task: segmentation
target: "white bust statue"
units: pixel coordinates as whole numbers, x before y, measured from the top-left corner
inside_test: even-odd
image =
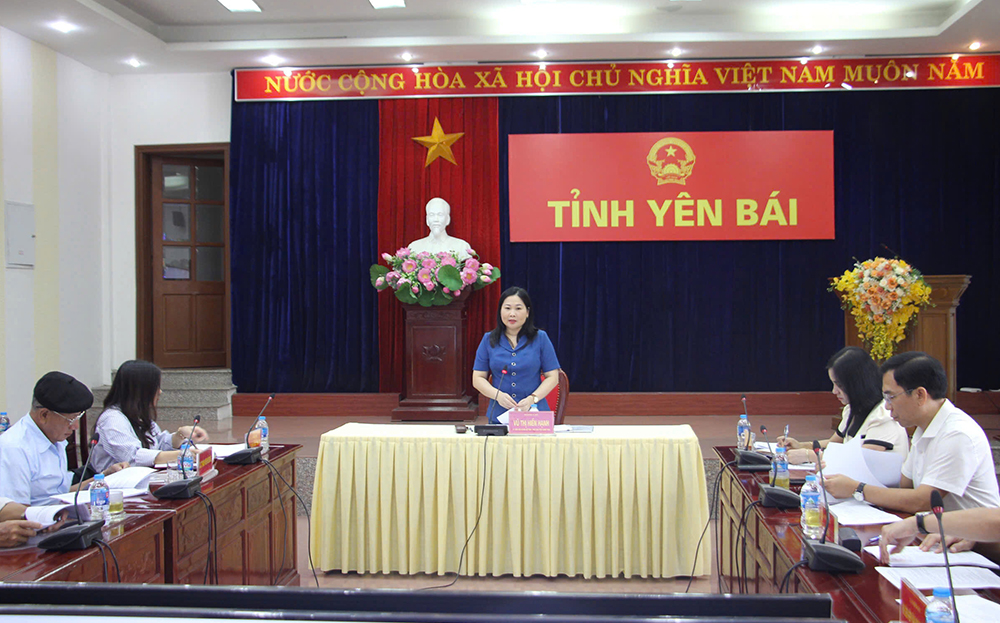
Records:
[[[434,254],[444,251],[457,253],[460,258],[468,257],[466,251],[471,246],[464,240],[448,235],[447,227],[450,223],[450,205],[444,199],[437,197],[429,200],[425,207],[426,223],[430,230],[430,235],[412,242],[408,246],[413,253],[428,252]]]

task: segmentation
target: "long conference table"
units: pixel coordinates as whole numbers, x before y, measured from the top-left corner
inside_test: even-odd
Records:
[[[696,545],[710,515],[700,443],[690,426],[594,426],[593,431],[552,435],[486,437],[458,433],[453,425],[389,425],[350,423],[321,435],[312,508],[312,559],[319,569],[364,573],[498,575],[666,578],[692,574],[710,573],[710,545],[707,538],[695,557]],[[461,569],[458,559],[468,538]]]
[[[794,563],[802,558],[803,538],[800,526],[800,513],[797,509],[785,511],[757,506],[747,510],[758,498],[759,484],[766,481],[769,473],[740,471],[733,466],[723,468],[718,508],[718,550],[720,554],[720,578],[724,592],[738,592],[738,577],[747,577],[746,592],[757,594],[777,593],[782,580]],[[786,592],[829,594],[833,600],[833,616],[851,623],[886,623],[900,618],[899,590],[876,571],[879,561],[868,553],[861,553],[866,567],[862,573],[832,574],[812,571],[803,566],[792,572]],[[881,526],[854,526],[864,543],[880,533]],[[735,458],[733,447],[715,447],[714,452],[724,465]],[[737,548],[737,535],[744,513],[747,519],[744,527],[746,542],[746,560],[744,565],[742,544]],[[995,601],[1000,601],[1000,591],[990,590],[979,593]]]
[[[218,579],[220,584],[245,585],[298,585],[295,508],[295,496],[263,463],[247,466],[227,465],[218,459],[214,466],[220,473],[202,484],[202,491],[211,501],[218,522],[214,544],[218,551]],[[125,500],[126,519],[103,527],[103,537],[117,557],[122,583],[203,584],[209,548],[208,511],[202,499],[160,500],[148,494]],[[102,582],[106,567],[109,581],[118,581],[113,558],[107,554],[107,567],[98,547],[68,552],[46,551],[27,546],[13,549],[0,549],[0,582],[37,581]],[[286,481],[294,487],[296,483],[295,458],[300,445],[272,445],[267,458]]]

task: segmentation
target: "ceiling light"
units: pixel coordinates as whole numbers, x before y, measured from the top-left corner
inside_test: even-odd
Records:
[[[138,68],[143,64],[137,58],[133,57],[124,62],[134,68]]]
[[[853,89],[853,86],[847,83],[842,83],[841,86],[843,88],[849,90]]]
[[[49,24],[50,27],[63,33],[67,34],[78,29],[78,26],[75,25],[64,20],[58,20],[60,21],[53,22]]]
[[[285,77],[290,77],[292,74],[292,69],[287,67],[282,70],[283,75],[287,76]]]
[[[546,64],[544,63],[540,63],[539,66],[539,71],[546,71]]]
[[[414,56],[410,53],[408,52],[404,52],[398,56],[405,62],[408,62],[412,60]]]
[[[271,54],[267,56],[260,59],[263,62],[272,66],[276,66],[282,64],[286,60],[280,57],[275,54]]]
[[[223,6],[231,12],[261,12],[260,7],[252,0],[218,0]]]
[[[420,70],[419,67],[413,67],[412,70],[412,72],[416,74],[419,73]]]
[[[952,55],[952,60],[955,61],[959,60],[960,56],[958,53]]]
[[[823,52],[824,48],[820,45],[816,44],[811,50],[812,54],[817,55]]]
[[[980,49],[981,45],[981,42],[977,41],[975,41],[969,45],[969,49],[974,51]]]
[[[368,0],[374,9],[405,8],[405,0]]]
[[[908,70],[904,75],[908,78],[915,78],[917,74],[914,70]]]
[[[532,53],[532,55],[540,59],[544,59],[548,56],[548,52],[544,49],[540,49]]]
[[[667,64],[668,68],[673,68],[675,64],[674,61],[668,61]]]
[[[809,59],[804,57],[799,60],[799,61],[802,65],[806,65],[809,61]]]
[[[669,52],[672,56],[677,57],[683,54],[683,50],[678,47],[673,47]]]

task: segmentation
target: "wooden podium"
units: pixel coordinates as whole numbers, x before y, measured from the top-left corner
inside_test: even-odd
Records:
[[[425,307],[418,305],[403,304],[405,319],[405,342],[404,383],[399,405],[392,413],[392,420],[427,421],[470,421],[475,419],[478,410],[465,389],[471,385],[471,366],[467,364],[465,342],[467,319],[466,302],[472,288],[468,288],[449,305]]]
[[[933,306],[921,310],[907,328],[905,339],[896,345],[895,353],[914,351],[922,351],[939,360],[944,367],[948,378],[948,398],[954,402],[957,390],[956,339],[956,310],[959,304],[959,300],[971,281],[971,275],[942,275],[932,276],[924,275],[924,279],[931,287],[930,301]],[[845,341],[847,346],[864,346],[861,341],[852,315],[849,310],[845,310]]]

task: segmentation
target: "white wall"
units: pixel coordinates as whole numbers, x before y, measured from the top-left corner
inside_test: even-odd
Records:
[[[135,200],[135,145],[152,145],[204,143],[227,143],[230,139],[231,76],[227,73],[207,74],[170,74],[139,76],[111,76],[111,166],[110,279],[112,328],[110,345],[113,368],[136,355]]]
[[[36,226],[39,259],[35,269],[0,269],[0,405],[15,421],[28,410],[33,384],[48,369],[63,369],[92,387],[109,383],[112,369],[136,354],[135,229],[135,145],[150,145],[229,142],[231,79],[229,73],[137,76],[108,76],[0,27],[0,192],[5,200],[39,204]],[[0,217],[0,250],[6,245]]]

